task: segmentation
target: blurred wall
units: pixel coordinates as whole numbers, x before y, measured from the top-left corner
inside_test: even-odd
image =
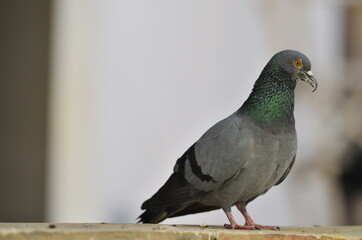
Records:
[[[17,0],[11,1],[0,1],[0,130],[0,221],[14,222],[43,221],[45,216],[45,175],[46,133],[47,123],[46,119],[48,74],[50,13],[50,0],[21,1]]]
[[[344,222],[349,225],[362,224],[362,107],[362,23],[362,2],[355,1],[350,3],[346,8],[346,57],[345,80],[341,86],[341,93],[338,99],[336,106],[337,111],[341,117],[341,134],[345,142],[343,150],[339,156],[337,177],[341,190],[343,198],[343,202]]]

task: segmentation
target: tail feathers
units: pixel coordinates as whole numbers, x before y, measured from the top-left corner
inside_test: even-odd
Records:
[[[164,185],[149,199],[144,202],[141,207],[142,210],[153,208],[159,208],[167,206],[171,206],[180,205],[191,200],[191,194],[192,188],[186,181],[182,182],[180,180],[179,173],[173,173]]]
[[[220,209],[220,207],[212,206],[207,206],[197,202],[191,202],[187,204],[185,205],[187,206],[179,206],[167,208],[163,208],[147,209],[144,213],[139,216],[140,220],[137,222],[148,223],[158,223],[166,219],[166,218],[170,218],[175,217],[204,212]]]
[[[141,209],[146,211],[139,216],[139,222],[148,223],[158,223],[184,207],[186,205],[195,200],[191,197],[192,188],[186,181],[182,181],[178,173],[173,173],[164,185],[149,199],[142,204]]]
[[[187,182],[182,180],[178,173],[173,173],[167,181],[160,190],[149,199],[142,204],[141,209],[146,211],[139,216],[139,222],[146,223],[158,223],[162,221],[167,218],[202,212],[214,210],[220,208],[213,206],[207,206],[202,204],[198,202],[194,196],[195,190]]]
[[[158,208],[156,209],[148,209],[139,216],[139,220],[138,223],[158,223],[162,221],[167,218],[167,213],[164,209],[160,209]]]

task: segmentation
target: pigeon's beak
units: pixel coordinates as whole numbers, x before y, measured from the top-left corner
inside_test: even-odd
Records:
[[[302,71],[302,73],[299,79],[308,83],[314,88],[312,92],[313,92],[317,89],[318,85],[317,81],[314,77],[312,72],[310,71]]]

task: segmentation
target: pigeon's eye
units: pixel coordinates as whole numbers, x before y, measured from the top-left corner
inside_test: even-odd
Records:
[[[302,66],[302,60],[301,59],[297,59],[293,62],[294,66],[298,67]]]

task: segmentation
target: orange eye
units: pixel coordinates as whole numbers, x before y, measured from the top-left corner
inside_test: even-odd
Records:
[[[294,66],[299,67],[302,65],[302,60],[301,59],[297,59],[293,62]]]

